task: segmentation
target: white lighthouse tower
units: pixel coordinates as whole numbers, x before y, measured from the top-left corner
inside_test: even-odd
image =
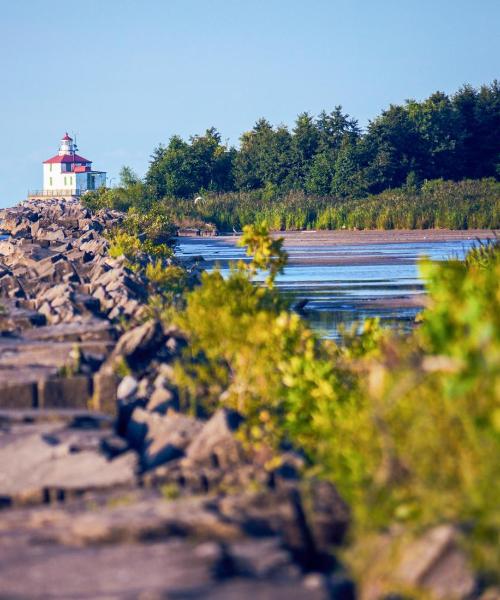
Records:
[[[43,190],[30,193],[29,198],[47,197],[64,198],[78,197],[87,191],[97,189],[106,185],[106,172],[93,170],[91,161],[77,154],[76,143],[66,132],[61,141],[58,154],[44,161],[43,166]]]

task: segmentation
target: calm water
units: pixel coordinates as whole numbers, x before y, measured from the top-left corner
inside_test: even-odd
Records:
[[[415,242],[401,243],[344,245],[328,244],[315,245],[312,238],[306,244],[298,243],[292,239],[287,242],[286,249],[289,255],[289,265],[277,281],[279,288],[293,295],[297,301],[307,300],[304,315],[315,329],[325,337],[337,338],[339,324],[350,325],[367,317],[378,316],[385,323],[407,329],[411,327],[420,308],[416,306],[423,293],[423,283],[418,273],[417,262],[419,258],[426,256],[432,259],[463,258],[468,249],[474,244],[474,240]],[[244,259],[244,250],[234,246],[234,240],[226,238],[180,238],[178,252],[184,256],[204,256],[208,270],[218,263],[224,275],[228,270],[229,261]]]
[[[470,247],[475,244],[474,240],[416,242],[377,244],[362,243],[341,245],[324,243],[315,245],[312,237],[305,243],[294,243],[293,238],[287,242],[286,249],[289,255],[289,263],[284,273],[278,277],[277,284],[280,289],[292,295],[295,302],[307,300],[303,315],[322,336],[334,339],[338,337],[339,325],[349,326],[368,317],[379,317],[385,324],[406,329],[411,328],[420,309],[411,301],[423,296],[423,283],[418,273],[417,260],[425,256],[435,260],[443,260],[449,258],[463,258]],[[246,260],[244,250],[235,246],[235,238],[179,238],[178,253],[184,256],[203,256],[207,270],[218,264],[223,274],[227,274],[229,262],[241,259]]]

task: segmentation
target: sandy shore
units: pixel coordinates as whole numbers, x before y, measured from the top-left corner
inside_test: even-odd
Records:
[[[438,242],[484,239],[490,239],[500,235],[500,231],[478,229],[462,230],[429,229],[425,230],[362,230],[358,231],[346,230],[322,231],[324,230],[289,232],[274,232],[273,237],[284,237],[285,245],[316,245],[351,245],[405,243],[415,243]],[[216,238],[229,243],[235,243],[239,236],[229,235]]]

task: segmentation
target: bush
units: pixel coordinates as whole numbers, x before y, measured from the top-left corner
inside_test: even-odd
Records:
[[[184,355],[175,368],[183,404],[196,412],[212,412],[220,403],[238,409],[246,418],[245,436],[250,447],[278,448],[290,443],[306,452],[312,472],[333,480],[352,507],[355,518],[354,536],[399,522],[414,530],[450,520],[468,527],[467,548],[483,571],[492,573],[500,558],[499,530],[500,462],[500,264],[498,247],[474,250],[466,262],[422,263],[431,305],[423,313],[421,327],[405,337],[379,329],[377,322],[366,322],[361,336],[348,335],[342,346],[319,340],[297,315],[291,314],[272,283],[284,262],[281,246],[272,246],[264,228],[247,228],[244,236],[256,258],[249,267],[239,263],[225,280],[218,271],[203,274],[201,286],[187,294],[185,309],[175,318],[190,340]],[[270,272],[269,284],[259,287],[252,280],[257,268]]]

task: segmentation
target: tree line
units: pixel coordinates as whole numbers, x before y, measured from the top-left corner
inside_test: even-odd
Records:
[[[165,145],[160,145],[154,150],[144,182],[154,200],[166,197],[189,198],[204,193],[246,192],[261,189],[269,199],[298,190],[310,195],[358,198],[407,185],[414,186],[431,179],[461,180],[491,177],[500,178],[500,81],[476,88],[466,84],[452,96],[437,91],[423,101],[408,100],[402,105],[391,105],[362,130],[357,121],[338,106],[330,113],[324,112],[315,117],[306,112],[299,115],[291,129],[284,125],[273,126],[266,118],[259,119],[251,130],[242,134],[239,149],[224,144],[218,131],[212,127],[202,135],[194,135],[187,141],[176,135]]]

